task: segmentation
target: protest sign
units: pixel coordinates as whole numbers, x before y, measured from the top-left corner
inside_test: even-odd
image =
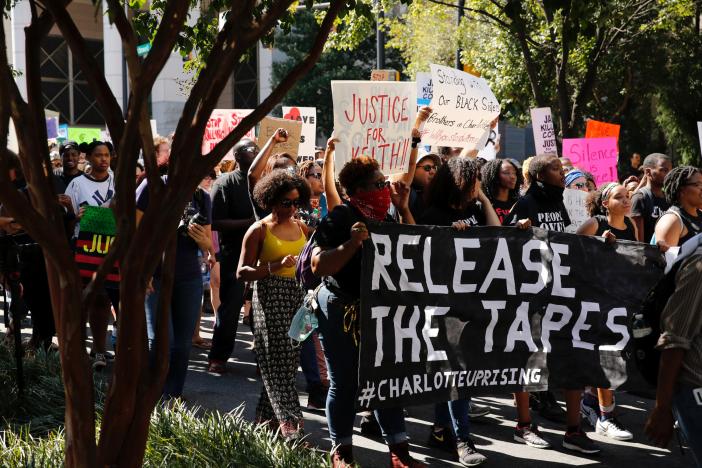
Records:
[[[431,103],[432,113],[425,124],[422,133],[422,143],[432,145],[467,148],[471,149],[478,148],[479,142],[489,128],[491,122],[500,114],[500,105],[485,80],[467,73],[448,67],[432,64],[431,68],[433,88],[433,95]]]
[[[283,119],[299,121],[302,125],[298,156],[298,162],[309,160],[313,160],[315,156],[316,126],[316,108],[312,107],[290,107],[282,106]]]
[[[411,147],[411,132],[416,116],[416,86],[415,82],[345,81],[331,81],[334,115],[334,136],[339,139],[335,149],[335,168],[337,175],[345,163],[353,158],[363,155],[369,156],[377,160],[383,173],[387,175],[407,172]]]
[[[250,109],[214,109],[207,123],[203,137],[201,151],[203,155],[207,154],[236,127],[238,126],[242,119],[253,111]],[[255,136],[253,127],[243,136],[255,141]],[[226,160],[233,160],[233,152],[230,150],[223,159]]]
[[[474,227],[463,232],[444,227],[389,224],[369,225],[370,237],[363,247],[358,406],[362,408],[400,407],[453,400],[473,395],[492,395],[517,391],[540,391],[548,389],[596,387],[617,389],[630,379],[641,382],[631,352],[632,339],[629,325],[647,293],[663,274],[663,259],[656,246],[624,241],[606,243],[600,238],[545,231],[537,228],[528,231],[498,227]]]
[[[702,122],[697,122],[698,132],[698,136],[699,136],[701,155],[702,153]]]
[[[423,72],[419,72],[416,74],[417,92],[417,102],[418,106],[428,106],[430,105],[433,93],[433,86],[431,77],[431,73]]]
[[[589,217],[586,207],[586,201],[588,193],[581,190],[571,189],[565,188],[563,195],[563,200],[571,222],[571,224],[566,227],[566,232],[575,232]]]
[[[105,258],[116,235],[117,228],[113,210],[109,208],[90,206],[85,206],[83,215],[80,221],[80,228],[76,244],[75,258],[79,271],[80,276],[89,281]],[[106,278],[106,284],[113,287],[117,287],[120,279],[117,262]]]
[[[618,157],[617,140],[613,137],[605,138],[588,138],[564,139],[562,146],[562,156],[570,159],[574,167],[577,167],[592,174],[598,187],[604,183],[617,181],[617,161]]]
[[[58,129],[59,121],[58,117],[45,117],[46,124],[47,136],[48,139],[54,139],[58,137]]]
[[[620,130],[620,125],[616,124],[612,124],[589,119],[586,124],[586,131],[585,138],[595,138],[614,137],[618,141]]]
[[[370,81],[399,81],[399,73],[395,70],[371,70],[371,76]]]
[[[68,125],[66,124],[60,124],[58,127],[57,134],[57,138],[67,140],[68,138]]]
[[[74,141],[78,143],[90,143],[93,141],[101,139],[101,129],[99,128],[68,127],[68,140]]]
[[[536,154],[553,154],[558,155],[554,128],[550,106],[543,108],[534,108],[530,109],[535,146],[535,150]]]
[[[258,145],[262,148],[270,137],[273,136],[278,128],[282,128],[286,130],[288,134],[288,140],[284,143],[275,144],[275,153],[287,153],[296,158],[298,157],[302,127],[302,122],[297,120],[291,120],[278,118],[267,116],[260,123],[258,135]]]

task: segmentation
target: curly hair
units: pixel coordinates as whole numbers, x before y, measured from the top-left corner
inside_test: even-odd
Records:
[[[277,169],[281,169],[284,167],[276,167],[281,160],[287,160],[293,163],[293,167],[297,166],[297,159],[287,152],[273,154],[270,158],[269,158],[264,169],[263,174],[266,175],[271,172]]]
[[[480,183],[480,165],[476,160],[462,157],[457,157],[451,159],[445,164],[440,167],[431,182],[428,189],[428,202],[429,206],[443,207],[460,206],[464,206],[468,198],[476,183]]]
[[[298,174],[304,178],[308,177],[313,168],[317,165],[322,170],[322,166],[315,160],[309,160],[303,162],[298,168]]]
[[[502,164],[506,162],[514,167],[517,177],[517,182],[514,189],[510,189],[508,195],[508,201],[515,202],[519,197],[519,190],[523,182],[523,177],[521,172],[517,166],[511,161],[507,159],[495,159],[487,162],[481,169],[482,181],[482,190],[489,200],[494,200],[500,188],[500,173]]]
[[[379,170],[379,165],[376,160],[368,156],[359,156],[346,163],[341,170],[338,178],[340,183],[347,193],[351,196],[355,193],[356,189],[365,183],[369,182],[375,172]]]
[[[283,196],[293,190],[298,190],[300,203],[304,205],[308,203],[310,199],[310,189],[306,181],[298,175],[285,170],[274,170],[256,183],[253,192],[254,201],[262,208],[266,210],[271,210],[273,206],[281,200]]]
[[[609,197],[612,193],[613,189],[622,184],[612,182],[604,185],[595,191],[588,193],[585,204],[586,209],[590,217],[593,217],[597,215],[606,215],[606,210],[603,205],[603,202],[609,199]]]
[[[667,202],[672,205],[678,205],[680,192],[683,188],[695,174],[702,174],[702,171],[692,166],[678,166],[670,171],[665,177],[662,189],[665,195]]]

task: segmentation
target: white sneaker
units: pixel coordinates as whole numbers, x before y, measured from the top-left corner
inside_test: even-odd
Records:
[[[598,420],[596,424],[596,433],[602,435],[609,437],[616,440],[624,441],[633,439],[633,434],[628,430],[615,418],[611,418],[604,421]]]
[[[593,428],[596,428],[596,425],[599,420],[599,415],[596,408],[589,405],[585,404],[583,400],[581,400],[580,405],[580,412],[582,417],[585,422]]]

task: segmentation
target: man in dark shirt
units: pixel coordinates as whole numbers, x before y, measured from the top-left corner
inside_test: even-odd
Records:
[[[234,349],[240,310],[243,304],[245,283],[235,278],[244,236],[247,230],[255,221],[253,209],[249,199],[249,192],[247,174],[253,160],[259,150],[253,140],[243,139],[234,146],[233,151],[237,166],[235,170],[221,176],[212,186],[212,229],[219,231],[220,257],[220,305],[217,311],[217,318],[214,330],[211,349],[208,356],[209,362],[208,371],[222,373],[226,371],[226,363]]]
[[[632,197],[632,203],[631,216],[637,228],[638,241],[649,243],[654,233],[656,223],[669,207],[662,190],[664,179],[672,167],[672,161],[668,156],[660,153],[652,153],[646,157],[643,164],[644,176],[647,181],[646,186],[636,191]]]
[[[78,166],[80,157],[80,151],[77,143],[70,141],[60,147],[59,152],[61,156],[63,168],[60,177],[66,187],[74,179],[83,174],[83,171],[80,170]]]

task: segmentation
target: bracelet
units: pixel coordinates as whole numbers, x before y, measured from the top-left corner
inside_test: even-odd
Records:
[[[269,263],[267,264],[269,276],[272,275],[271,266],[271,262],[267,262]]]

